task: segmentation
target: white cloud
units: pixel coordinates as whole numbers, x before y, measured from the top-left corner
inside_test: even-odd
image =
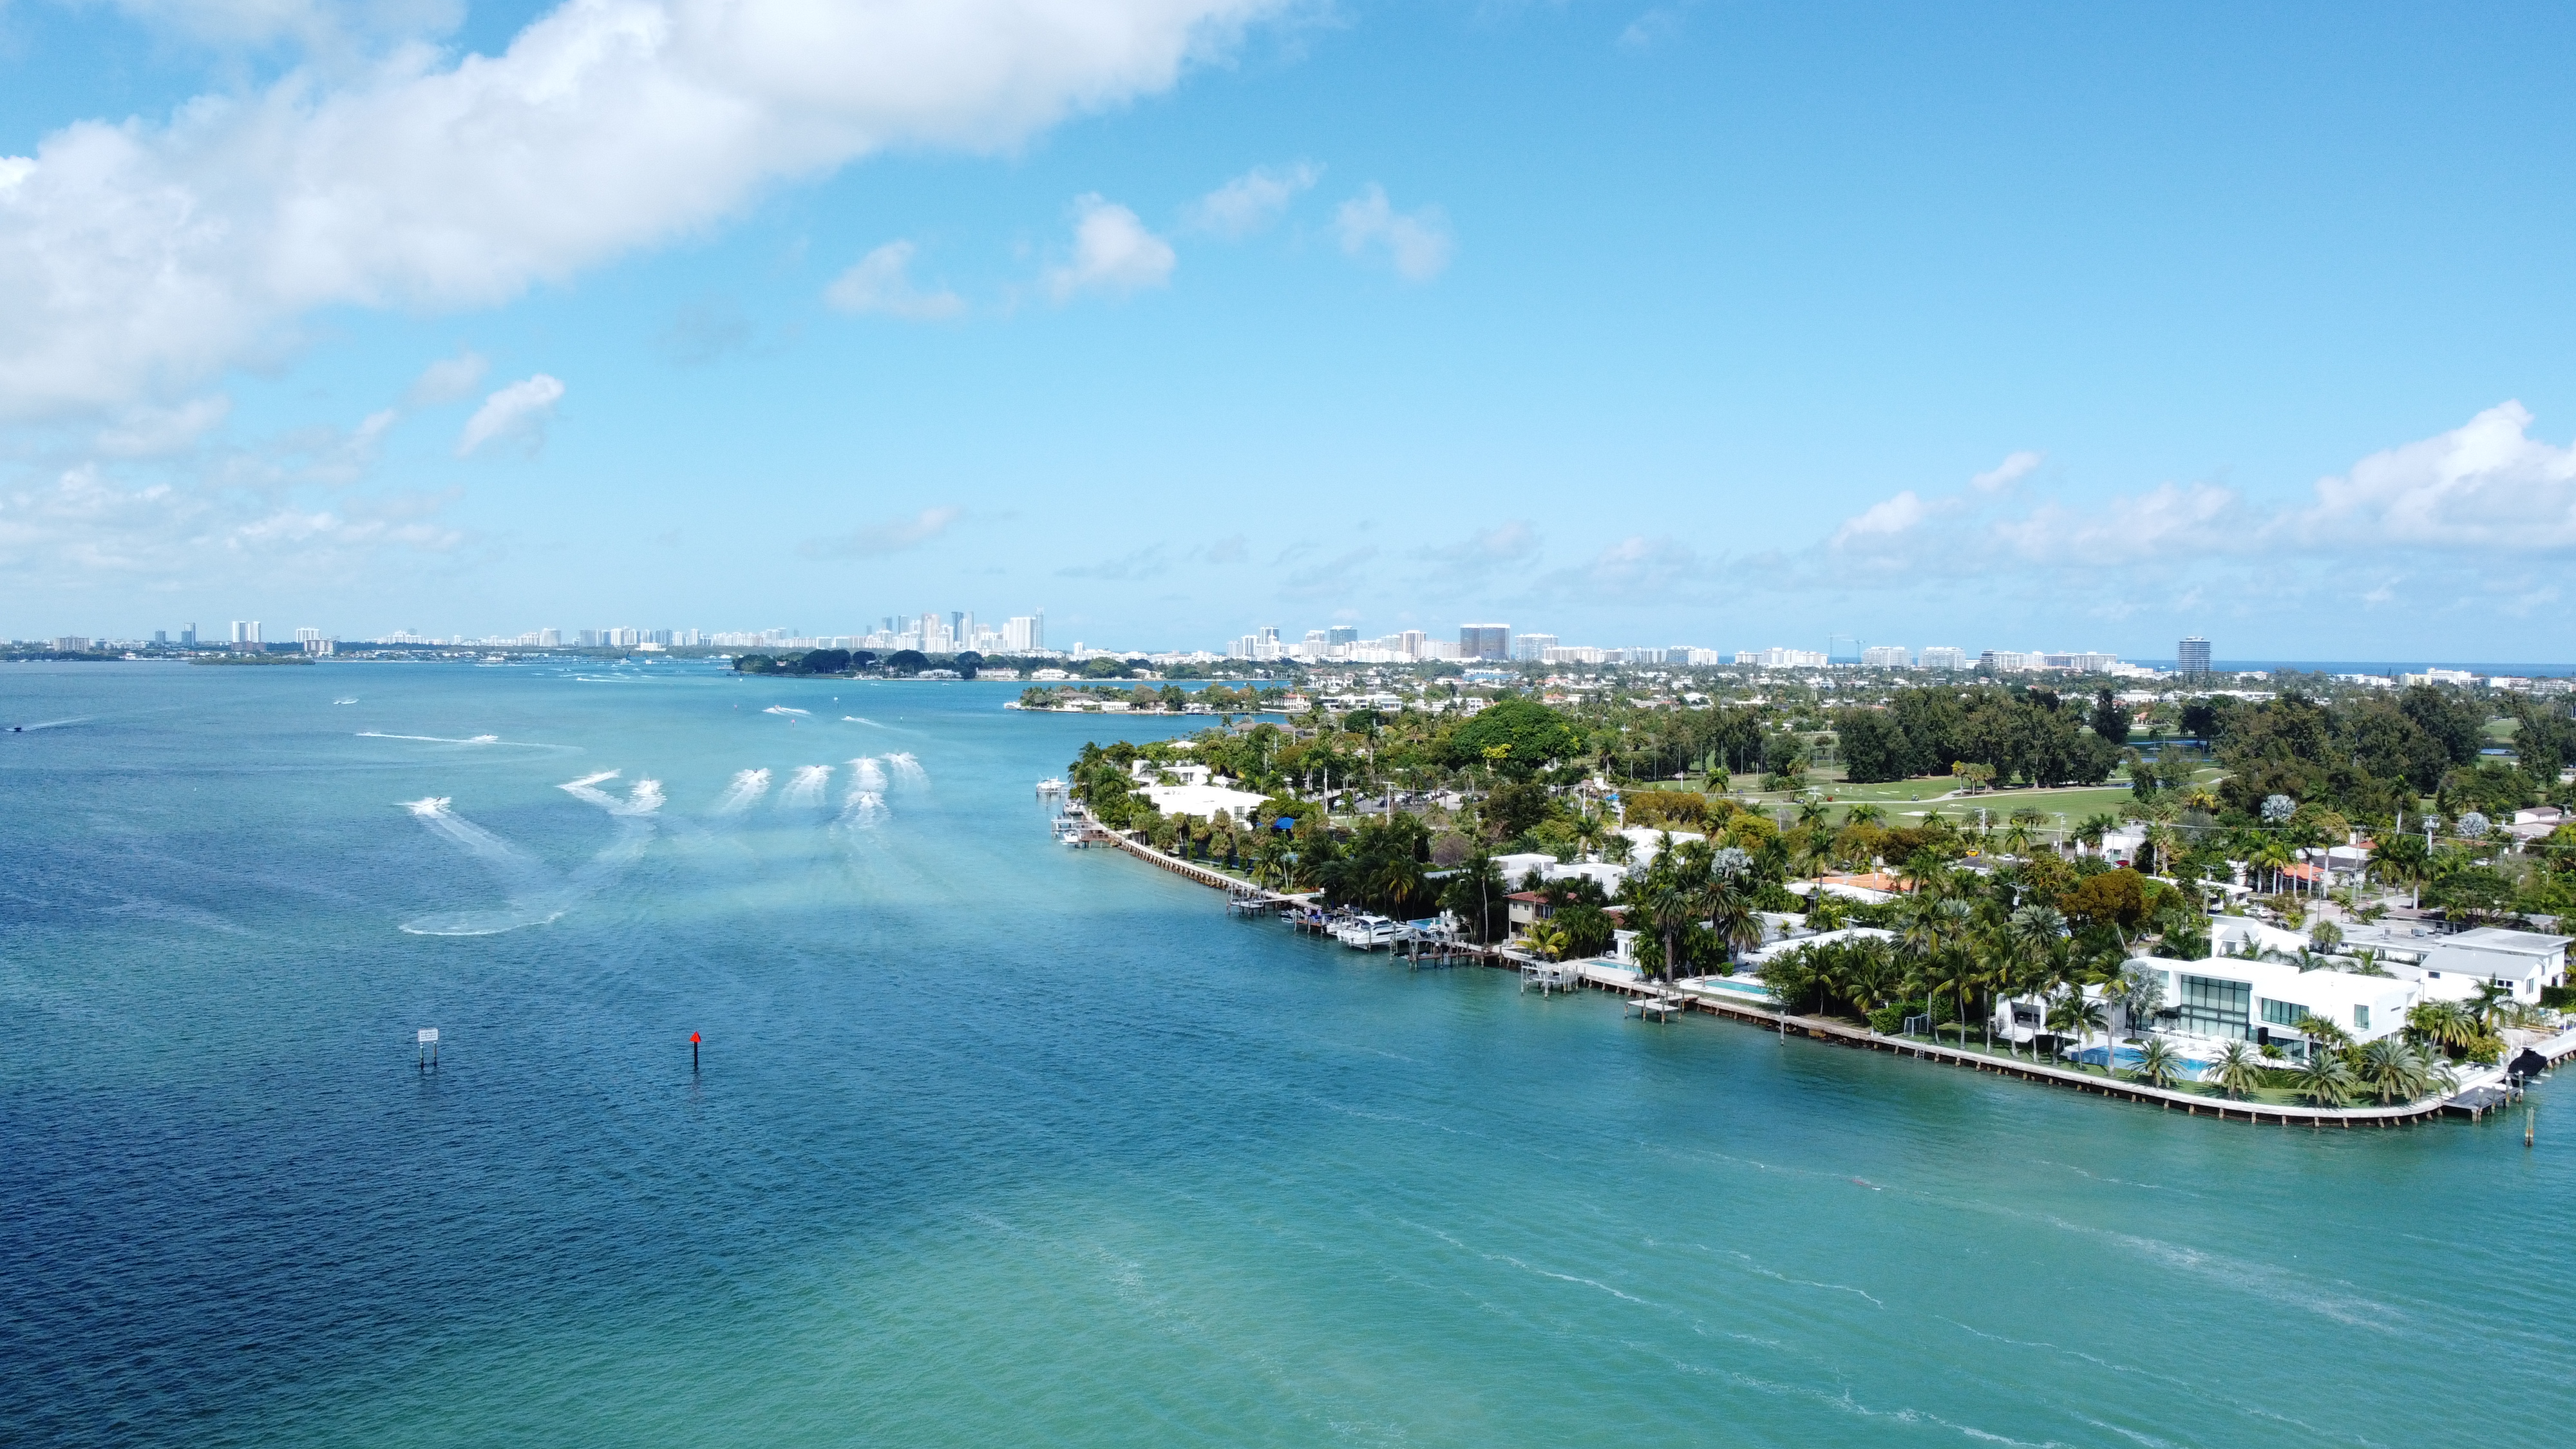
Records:
[[[2165,483],[2145,493],[2074,505],[2046,503],[2022,519],[1994,522],[1991,532],[2030,562],[2061,567],[2141,563],[2158,559],[2182,559],[2240,551],[2252,538],[2251,521],[2236,491],[2203,483],[2180,485]]]
[[[116,425],[101,433],[95,443],[100,452],[113,457],[150,457],[180,452],[194,446],[198,439],[229,417],[233,404],[228,396],[210,394],[167,409],[141,405],[129,410]]]
[[[1357,257],[1383,249],[1399,275],[1410,281],[1428,281],[1444,270],[1455,249],[1445,216],[1438,207],[1425,206],[1409,214],[1395,212],[1382,186],[1373,182],[1338,208],[1335,224],[1344,253]]]
[[[934,320],[955,317],[965,311],[965,301],[952,291],[921,292],[910,279],[908,269],[917,248],[910,241],[898,240],[875,248],[833,282],[825,291],[825,301],[836,310],[856,314],[880,314],[911,320]]]
[[[945,532],[960,517],[960,510],[952,506],[932,506],[915,515],[893,518],[864,525],[837,539],[811,541],[799,547],[809,557],[872,557],[901,552],[930,541]]]
[[[406,404],[413,406],[432,406],[456,401],[472,394],[482,381],[488,370],[488,360],[469,349],[452,358],[435,361],[425,368],[407,391]]]
[[[1067,263],[1049,270],[1046,279],[1050,294],[1060,303],[1083,291],[1102,291],[1124,295],[1145,287],[1165,285],[1176,264],[1176,254],[1169,244],[1146,229],[1132,209],[1107,201],[1096,193],[1077,198],[1073,258]]]
[[[435,35],[452,31],[464,16],[463,0],[369,0],[353,5],[333,5],[324,0],[111,0],[113,8],[157,31],[172,32],[219,47],[254,46],[282,40],[293,40],[318,51],[341,51],[368,37]]]
[[[2305,543],[2420,548],[2492,549],[2515,552],[2553,552],[2576,547],[2576,446],[2560,447],[2528,436],[2534,417],[2516,400],[2480,412],[2459,428],[2363,458],[2346,475],[2318,480],[2313,505],[2282,520],[2275,532]]]
[[[1981,493],[1992,493],[2007,489],[2036,470],[2044,460],[2044,454],[2034,451],[2023,450],[2009,454],[1996,468],[1972,475],[1969,486]]]
[[[165,124],[80,122],[44,137],[32,158],[0,158],[0,416],[92,409],[179,391],[288,336],[301,314],[330,305],[447,308],[484,305],[728,215],[768,183],[816,175],[891,145],[1000,150],[1067,116],[1172,86],[1184,66],[1287,0],[886,0],[861,6],[815,0],[572,0],[524,29],[501,55],[452,57],[428,45],[403,46],[343,84],[302,69],[255,94],[202,96]]]
[[[495,440],[518,440],[532,449],[542,445],[545,429],[566,389],[562,382],[541,372],[492,392],[466,423],[454,448],[458,457],[468,456]]]
[[[1272,224],[1298,195],[1313,187],[1322,175],[1323,166],[1304,160],[1284,168],[1256,167],[1214,189],[1190,208],[1191,221],[1198,229],[1231,239],[1245,237]]]
[[[1651,8],[1639,14],[1623,28],[1618,38],[1620,47],[1634,51],[1652,50],[1679,38],[1685,30],[1685,17],[1681,6],[1668,5]]]
[[[1843,548],[1860,541],[1898,537],[1916,529],[1933,511],[1915,491],[1906,490],[1874,505],[1846,521],[1838,528],[1831,541],[1833,547]]]

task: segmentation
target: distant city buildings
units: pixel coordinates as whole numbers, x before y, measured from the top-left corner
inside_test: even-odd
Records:
[[[1963,649],[1951,646],[1928,646],[1921,651],[1918,667],[1929,670],[1942,670],[1959,671],[1968,668],[1968,657]]]
[[[1913,664],[1906,646],[1865,646],[1861,652],[1860,661],[1863,667],[1874,668],[1906,668]]]
[[[2211,671],[2210,641],[2200,636],[2190,636],[2179,641],[2177,648],[2176,671],[2186,678],[2206,677]]]
[[[1458,657],[1463,660],[1484,660],[1507,661],[1511,658],[1509,624],[1465,624],[1459,630]]]

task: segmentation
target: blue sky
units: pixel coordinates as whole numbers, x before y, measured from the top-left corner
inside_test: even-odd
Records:
[[[1585,642],[2101,648],[2152,658],[2199,631],[2226,657],[2576,660],[2561,579],[2576,554],[2576,167],[2564,8],[2158,7],[1264,3],[1260,0],[974,0],[873,6],[613,0],[564,8],[419,0],[8,0],[1,15],[0,236],[0,633],[125,632],[246,618],[349,635],[600,626],[856,630],[888,612],[1047,610],[1052,642],[1209,646],[1263,624],[1435,630],[1487,617]]]

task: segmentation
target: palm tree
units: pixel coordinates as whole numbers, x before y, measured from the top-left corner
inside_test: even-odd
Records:
[[[2482,1034],[2479,1024],[2456,1003],[2447,1001],[2427,1001],[2410,1008],[2407,1017],[2407,1029],[2428,1044],[2441,1049],[2466,1048]]]
[[[2151,1033],[2142,1041],[2139,1061],[2133,1071],[2134,1078],[2160,1088],[2170,1088],[2181,1073],[2182,1065],[2180,1054],[2162,1037]]]
[[[2411,1101],[2431,1090],[2432,1075],[2420,1052],[2399,1037],[2391,1036],[2369,1042],[2360,1053],[2359,1076],[2364,1085],[2377,1093],[2383,1106],[2399,1098]]]
[[[1878,824],[1886,818],[1885,810],[1879,804],[1865,802],[1851,806],[1846,813],[1844,822],[1846,826],[1865,824]]]
[[[2098,850],[2105,836],[2118,826],[2117,818],[2106,812],[2097,812],[2087,816],[2077,824],[2073,831],[2073,837],[2089,848]]]
[[[1756,908],[1756,900],[1740,873],[1722,873],[1713,875],[1704,900],[1711,928],[1720,949],[1731,959],[1739,953],[1759,947],[1764,940],[1764,927]]]
[[[2248,865],[2270,877],[2273,891],[2279,890],[2279,872],[2291,864],[2295,858],[2289,846],[2276,837],[2267,837],[2255,846],[2249,856]]]
[[[1552,921],[1543,921],[1532,924],[1527,933],[1527,938],[1533,948],[1550,961],[1561,961],[1570,947],[1570,934],[1565,927]]]
[[[2340,1107],[2350,1103],[2359,1086],[2338,1053],[2326,1052],[2312,1055],[2297,1071],[2295,1090],[2312,1104],[2321,1107]]]
[[[2247,1097],[2262,1081],[2261,1057],[2245,1040],[2230,1040],[2204,1074],[2204,1080],[2216,1085],[2229,1097]]]
[[[2047,1023],[2052,1034],[2060,1038],[2073,1035],[2080,1052],[2086,1036],[2094,1029],[2104,1030],[2106,1037],[2106,1076],[2114,1055],[2107,1042],[2107,1017],[2101,1001],[2085,996],[2081,987],[2070,983],[2048,1013]]]

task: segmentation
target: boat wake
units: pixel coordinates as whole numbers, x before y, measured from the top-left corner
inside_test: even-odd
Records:
[[[808,808],[821,804],[834,767],[829,765],[799,766],[780,799],[780,808]]]
[[[785,716],[810,716],[811,711],[792,707],[774,705],[764,709],[762,713]]]
[[[738,770],[716,807],[716,813],[723,815],[737,814],[749,809],[770,788],[772,774],[767,768]]]
[[[493,746],[578,752],[582,747],[535,742],[507,741],[495,735],[487,734],[470,737],[440,737],[373,731],[358,731],[355,737],[477,746]],[[354,700],[341,702],[354,704]]]
[[[506,903],[503,907],[430,913],[402,923],[399,929],[412,935],[481,936],[550,923],[614,882],[641,857],[655,833],[664,796],[659,781],[637,780],[623,799],[595,787],[620,775],[608,770],[558,787],[606,811],[616,826],[613,838],[590,860],[567,874],[558,874],[529,851],[454,813],[451,797],[431,797],[402,803],[432,834],[451,843],[491,873],[504,892]]]

